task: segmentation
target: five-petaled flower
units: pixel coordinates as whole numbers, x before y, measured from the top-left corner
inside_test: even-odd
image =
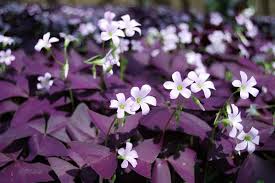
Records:
[[[177,71],[172,74],[173,83],[172,81],[166,81],[163,85],[165,89],[171,90],[170,94],[170,98],[173,99],[174,99],[178,98],[179,94],[186,98],[190,98],[191,94],[191,91],[186,87],[192,84],[192,81],[186,78],[187,79],[182,80],[181,75],[178,71]]]
[[[239,87],[240,89],[240,96],[242,99],[246,99],[249,98],[249,92],[252,96],[256,97],[258,95],[259,91],[259,90],[254,87],[257,83],[254,77],[253,76],[248,80],[247,74],[245,72],[241,71],[240,70],[241,80],[242,81],[238,80],[234,80],[232,83],[233,86],[235,87]]]
[[[132,110],[135,111],[139,110],[139,108],[141,108],[143,116],[149,113],[150,109],[148,104],[155,106],[156,106],[156,98],[152,96],[148,96],[151,90],[151,88],[150,86],[146,84],[141,87],[141,89],[140,89],[137,87],[133,87],[131,90],[131,95],[132,95],[131,99],[133,102],[132,106]]]
[[[131,164],[134,169],[137,165],[137,161],[138,155],[136,151],[132,149],[133,147],[132,143],[130,142],[126,142],[126,148],[121,148],[118,150],[118,154],[119,154],[118,158],[123,160],[122,165],[121,163],[121,168],[127,168],[129,163]]]
[[[137,33],[141,34],[141,29],[137,26],[141,26],[141,24],[137,22],[137,21],[133,19],[131,20],[130,16],[127,14],[121,17],[122,20],[119,21],[119,25],[121,29],[125,29],[125,32],[126,36],[130,37],[134,36],[135,32],[139,32]]]
[[[50,32],[49,32],[45,34],[44,34],[42,39],[39,39],[38,43],[35,45],[35,49],[36,51],[40,51],[43,49],[41,48],[45,48],[47,49],[51,48],[53,42],[54,43],[59,41],[59,39],[55,37],[50,38]]]
[[[211,96],[211,92],[210,89],[216,90],[215,89],[214,85],[212,81],[207,81],[208,77],[209,79],[210,74],[206,73],[201,73],[197,74],[196,72],[192,71],[188,73],[188,79],[189,79],[193,82],[191,86],[191,91],[195,93],[196,93],[202,90],[204,92],[205,98],[209,98]]]
[[[238,130],[241,131],[243,130],[243,127],[241,123],[240,122],[242,121],[241,117],[241,113],[239,111],[237,106],[233,104],[231,104],[231,108],[228,104],[227,108],[227,112],[228,118],[224,120],[223,119],[224,124],[230,126],[228,127],[232,127],[230,133],[229,131],[229,136],[233,138],[235,138],[237,134]]]
[[[118,23],[113,21],[113,22],[110,23],[102,33],[101,31],[101,39],[104,41],[112,40],[113,44],[117,47],[118,47],[120,42],[120,38],[118,37],[125,37],[125,35],[123,31],[119,29],[119,25]]]
[[[12,61],[16,60],[15,59],[15,56],[11,54],[11,50],[9,49],[5,50],[7,51],[2,50],[4,51],[0,51],[0,64],[10,65]]]
[[[117,118],[122,119],[120,118],[124,118],[125,114],[126,111],[129,114],[134,114],[136,113],[132,111],[131,108],[133,102],[129,97],[126,101],[125,95],[122,93],[118,93],[117,95],[116,93],[117,100],[111,100],[110,108],[116,108],[117,110]]]
[[[39,83],[37,83],[37,89],[39,90],[43,90],[48,91],[51,87],[53,84],[53,82],[52,77],[50,73],[47,72],[43,75],[45,76],[39,76],[38,79]]]
[[[255,145],[259,145],[259,141],[260,137],[258,134],[259,132],[256,128],[252,127],[248,133],[246,133],[243,131],[241,131],[237,137],[241,142],[236,145],[235,150],[239,152],[246,149],[247,147],[247,150],[250,154],[254,152],[256,147],[255,146]]]

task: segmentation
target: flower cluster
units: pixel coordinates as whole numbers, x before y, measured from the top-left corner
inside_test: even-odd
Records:
[[[111,100],[110,108],[114,108],[117,109],[117,118],[124,118],[125,116],[125,112],[129,114],[133,114],[141,108],[142,112],[142,116],[148,114],[150,110],[149,105],[157,106],[156,105],[156,98],[148,95],[151,91],[151,87],[148,85],[144,85],[140,88],[134,86],[131,90],[131,97],[130,97],[126,99],[124,94],[120,93],[116,94],[117,100]]]
[[[205,98],[209,98],[211,95],[211,90],[209,89],[215,89],[213,82],[209,81],[207,81],[210,75],[207,73],[201,73],[197,74],[196,72],[192,71],[188,73],[188,77],[182,80],[181,74],[177,71],[172,74],[172,77],[173,81],[166,81],[163,85],[165,89],[171,90],[170,94],[170,98],[173,99],[179,98],[178,97],[180,93],[184,98],[190,98],[192,93],[190,92],[196,93],[203,90]],[[190,86],[191,84],[191,90],[186,87]]]
[[[227,117],[227,118],[222,120],[223,125],[229,130],[230,130],[229,135],[231,138],[235,138],[238,142],[235,148],[236,151],[240,153],[240,151],[247,149],[248,153],[252,153],[256,150],[256,145],[259,145],[259,141],[260,137],[258,134],[259,133],[257,129],[253,127],[252,127],[248,133],[244,132],[244,128],[242,124],[241,113],[238,108],[235,104],[231,104],[226,107]],[[239,87],[240,95],[241,99],[246,99],[250,96],[248,95],[251,94],[255,97],[259,94],[259,90],[253,87],[257,84],[255,79],[253,76],[248,80],[246,73],[240,70],[241,80],[234,80],[231,84],[235,87]]]

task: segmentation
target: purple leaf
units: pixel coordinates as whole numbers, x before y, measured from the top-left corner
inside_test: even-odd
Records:
[[[101,176],[104,178],[110,179],[116,170],[117,164],[116,154],[112,152],[110,152],[110,149],[104,146],[92,143],[76,142],[76,141],[70,143],[71,151],[72,151],[80,155],[78,158],[80,158],[80,157],[89,165]]]
[[[96,135],[95,130],[94,128],[91,128],[91,122],[92,120],[89,114],[89,110],[87,106],[83,103],[78,105],[73,114],[69,120],[70,121],[67,125],[67,130],[68,130],[70,135],[74,140],[81,141],[85,141],[92,138],[95,138]]]
[[[4,166],[6,164],[11,161],[12,161],[12,159],[5,155],[6,154],[0,153],[0,167]]]
[[[179,130],[184,132],[190,135],[201,137],[199,138],[202,139],[202,140],[207,137],[207,133],[211,131],[211,127],[204,121],[197,117],[191,114],[185,112],[181,112],[180,119],[177,123],[173,117],[172,121],[169,124],[168,128],[171,130]]]
[[[171,176],[169,168],[167,161],[159,159],[156,159],[156,161],[154,165],[152,179],[152,183],[171,183]]]
[[[59,141],[51,137],[39,134],[35,135],[33,135],[29,141],[29,149],[30,153],[28,159],[31,160],[37,155],[41,155],[46,157],[53,156],[67,156],[67,150],[65,146]]]
[[[61,183],[74,183],[74,177],[76,176],[78,168],[74,166],[68,162],[62,159],[53,157],[52,158],[48,158],[48,160],[50,164],[51,167],[57,175]]]
[[[168,160],[171,165],[172,165],[176,172],[180,175],[183,180],[189,183],[193,183],[195,182],[194,169],[196,158],[196,152],[193,151],[193,150],[186,148],[182,153],[182,151],[180,152],[179,157],[173,156],[169,157]]]
[[[137,165],[133,170],[144,177],[151,178],[151,170],[152,164],[156,159],[159,154],[161,149],[159,144],[154,143],[153,139],[147,139],[140,143],[135,149],[136,150],[139,157],[138,157],[137,161]]]
[[[242,165],[239,171],[238,176],[236,181],[237,183],[250,182],[256,182],[261,180],[262,181],[266,183],[270,183],[274,182],[274,176],[275,168],[274,164],[270,161],[268,160],[264,160],[261,158],[253,154],[249,155]]]
[[[0,173],[0,178],[1,182],[10,183],[19,183],[43,182],[52,181],[52,179],[49,174],[50,168],[49,166],[41,163],[31,163],[33,164],[18,161],[4,168]]]
[[[140,121],[140,125],[141,124],[146,127],[153,130],[163,130],[166,124],[169,120],[172,114],[172,112],[166,107],[157,107],[151,110],[149,114],[142,117]]]
[[[15,140],[26,137],[33,135],[37,133],[37,131],[27,126],[23,126],[25,125],[15,128],[10,128],[4,133],[0,135],[0,150],[1,150],[11,143]]]
[[[42,100],[42,101],[35,98],[29,98],[26,102],[21,105],[14,115],[14,116],[11,122],[11,126],[13,127],[17,127],[28,122],[31,118],[37,115],[41,115],[47,112],[50,112],[51,110],[49,102],[46,100]]]
[[[107,135],[109,129],[114,119],[114,117],[108,117],[95,112],[90,110],[89,113],[92,123],[104,133],[104,135]]]
[[[6,99],[13,97],[22,97],[27,98],[28,96],[29,95],[22,90],[22,89],[15,85],[14,85],[11,83],[3,81],[0,81],[0,86],[1,90],[0,97],[0,101]]]
[[[140,114],[142,113],[137,113],[134,115],[127,116],[126,121],[124,125],[119,127],[115,132],[116,133],[128,133],[130,132],[138,126],[139,122],[140,119],[142,115]]]

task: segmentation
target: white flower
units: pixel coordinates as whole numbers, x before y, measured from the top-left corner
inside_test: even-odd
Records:
[[[241,82],[240,80],[234,80],[232,83],[233,86],[235,87],[239,87],[240,89],[240,97],[243,99],[247,99],[249,96],[249,92],[252,96],[256,97],[258,95],[259,91],[258,89],[254,88],[254,87],[257,83],[254,77],[253,76],[248,80],[246,72],[240,71],[241,78]]]
[[[102,32],[101,33],[101,38],[103,41],[107,41],[111,39],[113,43],[116,47],[118,46],[120,42],[120,38],[118,37],[125,37],[125,35],[123,31],[119,29],[119,26],[117,22],[113,22],[109,24],[108,25],[104,31]]]
[[[114,50],[110,50],[105,56],[102,60],[103,61],[102,68],[103,66],[103,71],[106,72],[111,75],[113,74],[112,66],[115,65],[120,66],[119,58],[119,54],[118,50],[112,51]]]
[[[142,52],[144,50],[144,46],[143,48],[141,41],[132,40],[131,42],[132,48],[133,51]]]
[[[163,85],[165,89],[171,90],[170,94],[170,98],[173,99],[174,99],[178,98],[179,94],[186,98],[190,98],[191,94],[191,91],[186,87],[192,84],[192,81],[186,78],[187,79],[182,80],[181,75],[178,71],[177,71],[172,74],[173,83],[172,81],[166,81]]]
[[[96,27],[90,22],[86,23],[84,23],[80,24],[79,28],[78,29],[80,33],[82,36],[86,36],[90,34],[94,33],[94,32],[96,29]]]
[[[131,20],[130,16],[127,14],[121,17],[121,19],[123,20],[119,21],[119,25],[121,29],[125,29],[125,32],[126,36],[130,37],[134,36],[135,32],[139,32],[137,33],[141,34],[141,29],[137,26],[141,26],[141,24],[137,22],[137,21],[133,19]]]
[[[129,47],[130,41],[126,39],[120,39],[119,49],[118,47],[119,51],[119,53],[121,53],[125,52],[129,50]]]
[[[15,59],[15,56],[11,54],[11,50],[9,49],[5,50],[7,51],[2,50],[4,51],[0,51],[0,64],[10,65],[12,61],[16,60]]]
[[[210,74],[206,73],[201,73],[197,74],[196,72],[192,71],[188,73],[188,79],[189,79],[193,82],[194,82],[191,86],[191,91],[195,93],[196,93],[202,90],[204,92],[205,98],[209,98],[211,96],[211,92],[210,89],[216,90],[215,89],[213,82],[206,80],[209,78]]]
[[[136,111],[139,110],[140,107],[142,111],[142,115],[145,115],[149,113],[150,109],[148,104],[155,106],[156,106],[156,98],[152,96],[148,96],[151,90],[151,88],[150,86],[146,84],[141,87],[141,89],[140,89],[137,87],[133,87],[131,90],[131,95],[132,95],[131,99],[133,102],[132,107],[132,111]]]
[[[202,63],[202,57],[200,53],[196,53],[192,51],[189,52],[185,54],[187,55],[185,55],[187,63],[191,65],[200,65],[198,64]]]
[[[147,31],[147,34],[146,39],[149,44],[149,45],[153,45],[155,42],[159,40],[160,34],[159,30],[157,28],[153,27],[149,27]]]
[[[133,143],[127,142],[126,143],[126,148],[121,148],[118,150],[119,158],[123,159],[123,161],[121,165],[121,168],[127,168],[128,166],[128,161],[132,166],[134,169],[137,165],[137,161],[136,160],[138,157],[138,155],[136,151],[134,150],[132,150],[133,145],[131,144]]]
[[[221,13],[215,12],[214,12],[210,14],[210,23],[213,25],[218,26],[222,23],[223,19],[221,15],[219,14]]]
[[[163,46],[162,48],[164,52],[166,52],[174,50],[177,48],[177,44],[179,41],[179,39],[176,33],[176,27],[172,25],[171,25],[167,27],[166,28],[161,30],[160,33],[163,40]]]
[[[115,17],[116,16],[115,13],[111,12],[112,11],[108,11],[104,13],[104,18],[99,20],[98,23],[99,28],[103,31],[106,30],[106,29],[109,25],[110,24],[114,21],[113,20]]]
[[[131,99],[129,97],[126,101],[125,96],[123,93],[118,93],[117,95],[116,93],[117,100],[111,100],[110,108],[116,108],[117,110],[117,118],[124,118],[125,114],[126,111],[129,114],[134,114],[136,113],[131,110],[132,103],[133,103]]]
[[[75,36],[61,32],[60,34],[59,32],[60,38],[61,36],[64,40],[64,43],[67,47],[71,41],[72,42],[73,42],[77,40],[77,38]]]
[[[259,132],[256,128],[252,127],[248,133],[246,133],[243,131],[241,131],[237,137],[241,142],[236,145],[235,150],[239,152],[239,151],[244,150],[247,148],[247,150],[250,154],[254,152],[256,147],[255,146],[255,145],[259,145],[259,141],[260,137],[258,134]]]
[[[6,36],[0,34],[0,43],[2,43],[4,45],[10,45],[14,43],[14,39],[10,37]]]
[[[45,76],[39,76],[38,79],[39,83],[37,83],[37,89],[40,90],[44,90],[48,91],[51,87],[53,84],[53,82],[52,77],[50,73],[47,72],[43,75]]]
[[[187,30],[182,30],[182,31],[178,33],[179,38],[181,43],[184,44],[188,44],[192,42],[192,33]]]
[[[218,43],[213,43],[211,44],[206,47],[206,51],[211,54],[222,54],[226,51],[226,47],[225,43],[221,42],[216,42]]]
[[[221,31],[214,31],[213,33],[208,35],[208,38],[211,43],[211,44],[206,47],[206,51],[211,54],[220,54],[224,53],[226,49],[226,44],[225,46],[224,40],[226,40],[225,34]]]
[[[180,23],[178,26],[181,31],[188,31],[189,29],[189,25],[185,23]]]
[[[51,48],[53,42],[54,43],[59,41],[59,39],[55,37],[50,38],[50,32],[47,33],[43,35],[43,39],[39,39],[38,43],[35,46],[35,50],[37,51],[41,51],[42,48],[46,48],[47,49]]]
[[[237,106],[233,104],[232,103],[230,108],[230,106],[227,106],[227,111],[228,119],[224,120],[229,124],[226,124],[233,128],[231,130],[229,133],[229,136],[233,138],[235,138],[237,134],[237,130],[242,131],[243,129],[243,127],[241,123],[240,122],[242,121],[241,117],[241,113],[239,111]]]

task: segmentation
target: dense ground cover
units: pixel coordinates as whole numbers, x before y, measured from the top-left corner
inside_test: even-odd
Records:
[[[274,137],[275,61],[275,47],[273,43],[273,19],[254,17],[254,9],[246,9],[230,13],[225,17],[215,12],[204,15],[176,12],[166,8],[76,8],[65,6],[49,10],[36,5],[24,6],[14,4],[0,7],[1,48],[0,55],[1,72],[0,113],[0,182],[24,182],[149,182],[158,183],[181,182],[273,182],[275,170],[274,161],[275,141]]]

